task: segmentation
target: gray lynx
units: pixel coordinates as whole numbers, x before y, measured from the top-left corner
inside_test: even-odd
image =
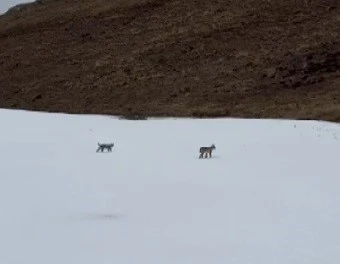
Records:
[[[203,158],[203,157],[204,153],[205,155],[204,157],[206,158],[208,157],[208,153],[210,158],[211,158],[212,152],[212,150],[216,149],[216,148],[214,144],[213,144],[209,147],[201,147],[199,151],[200,155],[199,158]]]
[[[103,152],[106,148],[108,152],[112,152],[112,149],[114,145],[114,143],[106,144],[102,144],[98,143],[98,147],[96,152],[102,151],[100,152]]]

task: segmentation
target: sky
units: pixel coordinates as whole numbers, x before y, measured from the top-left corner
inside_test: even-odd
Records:
[[[5,13],[8,9],[18,4],[25,3],[25,2],[29,2],[30,1],[16,0],[0,0],[0,14],[1,14]]]

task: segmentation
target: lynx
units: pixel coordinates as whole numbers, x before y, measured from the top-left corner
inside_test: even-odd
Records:
[[[212,150],[216,149],[215,145],[213,144],[209,147],[201,147],[199,151],[200,155],[199,154],[199,158],[203,158],[203,157],[204,153],[205,155],[204,157],[206,158],[208,157],[208,153],[210,158],[211,158],[212,154]]]
[[[108,152],[112,152],[112,149],[114,145],[114,143],[108,144],[102,144],[98,143],[98,147],[96,152],[102,151],[100,152],[103,152],[106,148]]]

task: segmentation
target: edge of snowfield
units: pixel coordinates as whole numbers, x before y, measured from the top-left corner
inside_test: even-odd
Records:
[[[132,263],[141,264],[177,263],[290,264],[306,263],[338,264],[340,260],[340,200],[339,183],[340,125],[327,122],[276,120],[223,119],[154,119],[143,121],[130,121],[104,116],[56,114],[2,109],[0,113],[1,132],[0,143],[0,250],[0,263],[9,264],[29,263],[42,264]],[[200,146],[213,144],[217,145],[211,159],[198,159],[198,150]],[[112,153],[96,153],[97,142],[115,142]]]

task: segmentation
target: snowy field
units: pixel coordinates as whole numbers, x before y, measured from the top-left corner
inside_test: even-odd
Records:
[[[103,116],[85,116],[38,113],[9,110],[0,110],[1,129],[0,146],[0,264],[7,264],[177,264],[227,264],[340,264],[340,172],[340,125],[322,122],[225,119],[205,120],[177,119],[138,121],[120,120]],[[199,146],[210,146],[213,142],[216,146],[212,159],[198,159]],[[115,142],[112,153],[96,153],[97,142]]]

